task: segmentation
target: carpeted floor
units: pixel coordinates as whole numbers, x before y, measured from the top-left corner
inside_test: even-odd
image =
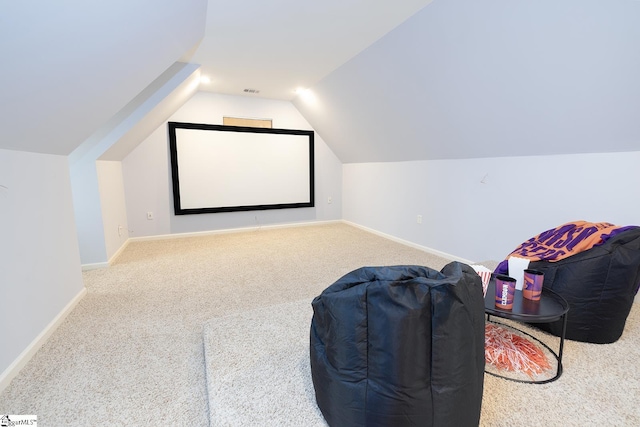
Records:
[[[288,426],[323,427],[327,426],[316,404],[309,363],[309,332],[312,314],[311,301],[304,299],[299,301],[284,303],[213,319],[204,325],[204,335],[205,363],[209,396],[209,406],[212,426]]]
[[[309,364],[309,327],[312,315],[311,300],[303,300],[249,311],[210,321],[205,326],[205,350],[208,356],[206,362],[210,394],[212,426],[327,426],[315,404]],[[624,335],[617,343],[602,345],[565,341],[564,372],[557,381],[547,384],[522,384],[486,375],[480,426],[484,427],[539,426],[640,426],[640,411],[636,403],[640,390],[640,378],[636,367],[640,352],[640,309],[636,306],[629,317]],[[538,337],[557,352],[559,339],[519,324],[518,327]]]
[[[258,230],[237,233],[158,241],[131,242],[111,268],[84,272],[84,280],[88,293],[41,349],[0,395],[0,414],[36,414],[41,426],[91,426],[108,424],[138,426],[174,425],[207,426],[209,421],[203,350],[203,325],[212,318],[241,313],[245,311],[303,299],[311,299],[341,276],[356,268],[367,265],[419,264],[441,269],[448,261],[343,224],[339,223],[313,226]]]
[[[310,383],[302,381],[306,367],[304,354],[311,315],[307,303],[345,273],[362,266],[416,264],[441,269],[448,261],[382,238],[341,223],[166,240],[131,243],[111,268],[83,273],[88,293],[42,348],[0,395],[0,414],[37,414],[40,426],[87,426],[108,425],[153,426],[168,425],[209,426],[209,414],[216,417],[213,426],[287,425],[304,427],[322,424],[313,405]],[[635,305],[622,338],[615,344],[601,345],[567,342],[565,349],[565,372],[557,382],[544,385],[520,384],[486,375],[481,425],[486,426],[640,426],[640,410],[637,405],[640,383],[637,362],[640,358],[640,312]],[[546,336],[542,340],[557,347],[557,338]],[[215,393],[207,396],[207,383]],[[283,370],[297,375],[280,375]],[[242,345],[230,347],[238,339]],[[286,405],[276,407],[274,400]],[[205,369],[205,347],[208,355]]]

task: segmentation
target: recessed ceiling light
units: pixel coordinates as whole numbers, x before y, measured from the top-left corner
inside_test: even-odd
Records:
[[[295,92],[299,97],[307,102],[315,102],[315,97],[313,93],[310,89],[302,88],[298,88]]]

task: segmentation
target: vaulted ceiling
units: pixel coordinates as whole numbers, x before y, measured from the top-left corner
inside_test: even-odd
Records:
[[[433,0],[404,0],[397,2],[362,0],[324,0],[320,1],[276,0],[267,1],[253,0],[209,0],[207,15],[206,35],[191,58],[192,62],[202,64],[202,74],[210,78],[210,83],[201,85],[201,90],[236,95],[247,95],[243,89],[253,89],[260,92],[248,95],[274,99],[291,100],[296,96],[295,90],[300,87],[308,87],[313,85],[404,21]]]
[[[632,0],[598,1],[594,0],[436,0],[315,85],[310,96],[298,98],[293,102],[343,162],[371,162],[636,151],[640,149],[640,3]],[[541,178],[551,171],[535,171]]]
[[[198,42],[203,37],[207,4],[206,0],[156,0],[70,1],[64,0],[48,2],[3,2],[0,6],[0,89],[0,127],[2,131],[0,148],[64,155],[69,154]]]
[[[0,107],[0,148],[68,155],[178,61],[202,64],[201,72],[211,80],[199,90],[290,100],[344,163],[639,150],[640,134],[640,2],[633,0],[478,0],[407,0],[396,3],[365,0],[327,0],[320,2],[240,0],[228,3],[221,0],[116,0],[108,2],[40,2],[37,8],[22,2],[3,2],[0,6]],[[293,93],[298,86],[311,88],[304,96]]]

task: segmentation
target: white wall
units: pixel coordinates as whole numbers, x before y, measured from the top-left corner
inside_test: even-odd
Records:
[[[71,163],[70,168],[71,183],[72,187],[74,214],[82,265],[106,263],[107,259],[101,204],[98,189],[98,179],[95,158]]]
[[[111,259],[128,239],[128,225],[121,162],[115,161],[96,161],[100,202],[102,208],[103,230],[107,259]]]
[[[122,185],[122,178],[117,176],[116,166],[97,168],[96,160],[120,161],[142,140],[196,92],[199,76],[199,66],[191,64],[175,63],[113,117],[72,152],[69,156],[76,223],[82,264],[86,267],[104,266],[122,245],[123,235],[117,234],[117,225],[126,225],[126,214],[124,196],[124,191],[114,189]],[[108,195],[101,194],[100,183]],[[106,173],[105,177],[99,176],[102,171]]]
[[[572,220],[605,221],[621,225],[640,225],[640,168],[640,151],[621,153],[492,158],[382,163],[345,164],[343,168],[343,219],[424,246],[470,260],[501,260],[520,243],[542,231]],[[417,224],[416,215],[423,215],[422,224]]]
[[[0,150],[0,225],[0,299],[2,306],[0,313],[0,375],[4,372],[16,359],[84,288],[81,275],[79,251],[73,212],[68,160],[66,156],[39,154],[5,150]]]
[[[342,167],[340,162],[316,132],[315,139],[315,187],[316,207],[310,208],[288,209],[176,216],[173,212],[173,206],[167,128],[166,122],[127,156],[122,162],[128,219],[132,237],[238,228],[262,225],[341,219],[341,199]],[[168,121],[221,124],[224,116],[273,119],[273,128],[303,129],[312,130],[310,126],[290,102],[238,96],[223,95],[205,92],[199,92],[183,105]],[[154,220],[147,220],[147,212],[153,212]],[[328,197],[332,197],[332,204],[327,203]]]

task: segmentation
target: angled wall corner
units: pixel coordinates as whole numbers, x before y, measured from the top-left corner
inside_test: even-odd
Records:
[[[175,63],[103,126],[72,152],[69,158],[74,205],[81,259],[83,266],[101,266],[106,264],[119,248],[117,242],[123,242],[123,234],[127,236],[126,209],[124,203],[124,190],[116,191],[110,186],[105,186],[105,180],[114,181],[113,172],[121,169],[109,167],[97,167],[97,161],[120,161],[197,91],[199,80],[199,65],[193,64]],[[112,200],[118,193],[123,200]],[[109,187],[108,195],[103,191]],[[100,175],[107,173],[108,177]]]

